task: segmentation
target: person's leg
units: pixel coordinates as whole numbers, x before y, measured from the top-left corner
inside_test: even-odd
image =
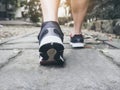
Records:
[[[84,47],[84,39],[82,35],[81,29],[84,18],[86,14],[88,8],[88,4],[89,0],[71,0],[71,4],[72,14],[74,22],[74,28],[71,34],[71,40],[70,45],[71,43],[72,47]]]
[[[42,11],[43,15],[43,19],[44,23],[46,21],[57,21],[58,23],[58,9],[60,1],[61,0],[40,0],[41,1]]]
[[[74,28],[72,33],[72,37],[74,34],[82,34],[81,31],[82,24],[87,11],[88,7],[89,0],[71,0],[71,4],[72,14],[74,22]]]
[[[63,64],[64,63],[63,54],[64,49],[63,42],[63,36],[64,36],[58,23],[58,14],[57,16],[58,12],[59,0],[41,0],[42,9],[43,15],[43,21],[42,25],[41,30],[38,36],[39,43],[40,49],[39,47],[40,57],[40,64],[43,65],[59,64]]]

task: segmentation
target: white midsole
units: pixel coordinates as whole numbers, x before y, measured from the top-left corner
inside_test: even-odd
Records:
[[[58,43],[62,45],[63,45],[63,44],[60,38],[56,36],[46,36],[41,40],[40,47],[44,45],[49,43],[53,44],[54,43]]]
[[[84,47],[86,45],[83,43],[74,43],[70,42],[70,45],[73,47]]]

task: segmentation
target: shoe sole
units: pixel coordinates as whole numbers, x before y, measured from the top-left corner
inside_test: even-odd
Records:
[[[74,43],[70,42],[70,45],[74,48],[82,48],[86,45],[83,43]]]
[[[50,65],[55,64],[60,65],[64,63],[63,55],[64,47],[61,45],[57,43],[51,43],[53,44],[50,43],[48,44],[47,44],[41,47],[39,51],[40,51],[40,56],[41,56],[44,58],[40,58],[40,64],[43,65]]]
[[[64,48],[64,47],[61,41],[62,40],[58,40],[59,38],[55,36],[51,36],[53,37],[49,36],[46,38],[44,38],[44,42],[43,40],[40,46],[39,53],[40,51],[40,56],[44,58],[40,58],[40,64],[43,65],[55,65],[53,64],[62,65],[64,62],[63,56]],[[56,42],[53,42],[54,41]]]

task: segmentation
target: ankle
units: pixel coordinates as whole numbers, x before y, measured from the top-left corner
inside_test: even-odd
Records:
[[[76,35],[82,35],[82,32],[71,32],[70,35],[70,37],[72,37]]]
[[[44,26],[47,27],[58,27],[60,30],[60,26],[58,22],[54,21],[46,21],[42,22],[42,27],[41,25],[42,29]]]

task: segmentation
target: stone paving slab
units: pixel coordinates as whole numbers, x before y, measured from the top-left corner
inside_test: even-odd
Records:
[[[30,37],[25,37],[17,39],[7,42],[7,44],[11,44],[24,43],[38,43],[38,41],[37,36],[28,36]],[[87,44],[99,44],[103,42],[97,41],[94,39],[86,39],[83,41]],[[66,44],[69,44],[70,42],[70,37],[69,36],[65,36],[64,38],[64,42],[62,43]]]
[[[32,36],[30,35],[29,37],[25,37],[17,39],[7,42],[9,44],[22,43],[38,43],[38,41],[37,36]],[[70,37],[66,36],[64,38],[64,43],[69,43],[70,41]]]
[[[38,62],[38,51],[36,50],[26,50],[21,52],[23,53],[14,59],[7,65],[1,68],[0,73],[0,89],[3,90],[120,90],[120,73],[119,68],[106,58],[100,52],[93,49],[75,49],[77,50],[70,49],[66,49],[64,55],[66,60],[66,64],[64,67],[48,66],[49,67],[40,66]]]
[[[120,49],[120,42],[112,41],[105,41],[105,44],[107,44],[116,48]]]
[[[38,49],[39,47],[38,43],[33,43],[35,44],[31,43],[17,43],[15,44],[5,44],[1,46],[0,47],[1,50],[5,50],[18,49]]]
[[[120,67],[109,57],[107,56],[111,55],[118,64],[119,62],[119,56],[120,50],[116,51],[109,51],[108,50],[109,54],[102,53],[97,49],[100,48],[109,48],[109,46],[105,44],[105,45],[100,42],[95,41],[95,40],[92,35],[95,33],[90,34],[92,37],[84,36],[86,37],[85,42],[87,43],[88,47],[93,47],[90,49],[85,48],[83,49],[72,49],[70,45],[68,44],[70,39],[68,34],[69,32],[70,31],[66,31],[70,28],[65,28],[63,29],[68,29],[64,31],[65,35],[65,39],[64,41],[65,49],[64,56],[66,60],[66,64],[62,67],[54,66],[49,66],[45,67],[39,65],[39,56],[38,49],[39,47],[37,39],[38,32],[27,35],[28,36],[21,37],[4,42],[4,44],[0,45],[0,56],[1,54],[0,61],[0,72],[0,90],[120,90]],[[84,33],[90,33],[88,32],[84,31],[86,32]],[[116,55],[113,54],[115,53]]]
[[[20,51],[13,49],[15,50],[0,50],[0,68],[9,63],[11,59],[17,56],[20,52]]]
[[[7,43],[11,41],[17,40],[31,35],[32,34],[36,33],[36,31],[34,32],[35,31],[31,32],[30,32],[23,35],[13,36],[15,37],[8,38],[2,41],[0,41],[0,45]]]
[[[34,25],[32,23],[23,21],[21,20],[11,20],[7,21],[9,20],[4,21],[6,20],[2,21],[1,19],[0,24],[5,25],[31,25],[29,26]]]
[[[100,36],[98,35],[96,39],[102,41],[109,41],[109,37],[107,36]]]
[[[37,43],[22,43],[10,44],[8,43],[0,46],[0,50],[6,50],[19,49],[39,49],[39,44]],[[68,44],[64,44],[64,47],[67,48],[71,49],[71,46]]]
[[[32,50],[37,49],[38,51],[39,47],[38,43],[17,43],[15,44],[10,45],[12,44],[5,44],[2,46],[0,46],[0,50],[8,50],[21,49],[34,49]],[[85,46],[85,50],[86,48],[90,48],[93,49],[91,48],[98,49],[105,49],[108,48],[106,49],[112,48],[107,45],[101,44],[96,44],[98,45],[92,44],[93,45],[89,44],[86,44]],[[67,43],[64,44],[65,49],[72,49],[71,45],[70,45]]]
[[[37,37],[33,37],[29,36],[30,37],[25,37],[13,40],[8,42],[8,44],[12,43],[10,44],[14,43],[12,44],[19,43],[34,43],[38,42],[38,41]]]
[[[9,41],[3,45],[0,46],[0,50],[5,50],[5,49],[9,50],[14,49],[38,49],[39,48],[38,39],[37,41],[37,36],[28,35],[30,36],[26,37],[28,36],[24,37],[23,37]],[[85,47],[88,48],[93,48],[100,49],[104,48],[102,49],[107,48],[112,48],[110,47],[107,45],[106,45],[99,41],[95,41],[94,39],[85,39],[85,43],[86,43]],[[65,36],[64,40],[64,44],[65,48],[70,49],[71,49],[71,46],[69,44],[70,40],[69,36]]]
[[[116,64],[116,65],[120,66],[120,50],[119,49],[115,50],[117,49],[106,49],[101,51],[108,57],[112,59],[110,60]]]

